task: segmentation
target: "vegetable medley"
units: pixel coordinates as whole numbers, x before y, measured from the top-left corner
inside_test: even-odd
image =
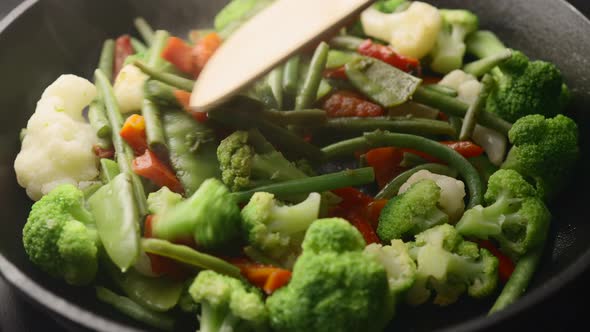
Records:
[[[228,102],[207,113],[194,112],[187,105],[195,79],[219,46],[243,23],[274,1],[270,0],[233,0],[216,16],[213,30],[192,30],[187,41],[151,27],[141,17],[134,22],[143,41],[127,35],[105,41],[93,82],[73,75],[63,75],[46,89],[22,134],[22,148],[14,163],[18,181],[35,202],[23,230],[23,245],[31,261],[48,274],[76,286],[95,285],[97,298],[139,321],[166,330],[176,329],[183,315],[192,318],[201,331],[381,331],[391,322],[399,306],[419,306],[428,302],[447,307],[465,297],[498,297],[489,313],[501,310],[519,298],[534,274],[547,238],[551,216],[546,204],[560,192],[579,154],[577,123],[563,114],[570,95],[559,69],[553,63],[530,59],[518,50],[507,48],[493,32],[480,30],[476,14],[466,10],[440,9],[419,1],[381,0],[363,12],[357,21],[313,50],[292,57]]]

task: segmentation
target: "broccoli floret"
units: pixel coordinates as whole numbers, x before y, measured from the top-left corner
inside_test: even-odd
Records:
[[[305,201],[293,206],[282,205],[276,201],[273,194],[263,192],[259,192],[254,194],[249,202],[242,210],[243,228],[246,232],[249,243],[265,255],[276,261],[282,262],[286,266],[290,266],[292,261],[298,254],[305,232],[311,223],[318,219],[321,197],[319,193],[311,193]]]
[[[409,255],[407,246],[400,240],[392,240],[390,245],[384,246],[380,244],[373,243],[369,245],[364,249],[364,253],[382,264],[385,268],[387,273],[389,284],[389,291],[391,298],[390,320],[394,316],[397,305],[400,301],[407,290],[412,286],[415,281],[416,275],[416,264]]]
[[[411,305],[417,305],[427,302],[433,290],[437,293],[433,303],[443,306],[454,303],[465,290],[471,297],[480,298],[493,294],[497,284],[498,260],[488,251],[484,249],[479,249],[475,243],[465,241],[451,225],[445,224],[427,230],[417,235],[415,242],[408,243],[410,255],[415,260],[417,267],[416,281],[407,294],[406,299]]]
[[[514,169],[524,176],[535,181],[540,194],[546,198],[550,198],[560,190],[569,174],[579,155],[578,138],[578,127],[572,119],[562,115],[558,115],[553,118],[546,118],[541,115],[530,115],[520,119],[514,124],[509,132],[509,139],[513,146],[509,152],[505,161],[502,165],[502,169]]]
[[[26,224],[23,230],[23,241],[24,247],[31,261],[43,270],[56,278],[64,278],[67,283],[74,285],[86,285],[93,281],[97,272],[99,239],[95,228],[93,215],[85,208],[83,192],[74,186],[69,184],[59,185],[33,205]]]
[[[485,197],[487,208],[479,205],[465,212],[462,218],[455,227],[462,236],[471,236],[482,239],[493,238],[499,242],[501,250],[514,259],[518,259],[522,255],[543,242],[547,231],[550,219],[550,214],[544,203],[538,196],[534,187],[530,184],[517,172],[513,170],[499,170],[490,177]]]
[[[151,214],[156,215],[160,215],[180,203],[184,199],[180,194],[172,192],[168,187],[164,186],[157,191],[149,194],[147,199],[148,209]]]
[[[478,29],[479,21],[478,17],[473,13],[467,10],[439,10],[443,20],[443,27],[438,36],[437,43],[431,54],[432,60],[430,66],[432,70],[439,73],[446,74],[456,69],[460,69],[463,64],[463,60],[466,50],[465,40],[468,35]]]
[[[388,202],[383,209],[379,217],[379,221],[377,229],[377,234],[382,241],[389,241],[395,239],[402,239],[419,233],[434,226],[448,222],[448,215],[444,213],[438,203],[441,193],[440,187],[432,180],[425,179],[417,182],[410,187],[406,192],[395,197]]]
[[[563,80],[562,74],[554,64],[544,61],[530,61],[522,52],[514,51],[512,57],[491,71],[491,75],[494,83],[486,103],[486,110],[496,114],[507,121],[513,122],[524,116],[532,114],[539,114],[552,117],[562,112],[567,105],[569,98],[569,91]]]
[[[240,238],[240,210],[235,200],[227,188],[219,180],[212,178],[203,182],[199,188],[193,195],[162,214],[155,216],[153,227],[153,235],[158,238],[170,240],[188,236],[194,238],[196,244],[206,249],[215,250],[223,249],[224,247],[233,248]]]
[[[189,292],[193,300],[201,306],[199,318],[200,324],[199,332],[234,331],[268,331],[268,314],[261,294],[254,288],[249,286],[237,279],[227,276],[222,275],[210,270],[207,270],[199,273],[190,287]]]
[[[257,130],[251,130],[249,131],[236,131],[221,142],[218,148],[217,153],[222,172],[222,179],[225,184],[229,186],[232,191],[237,191],[255,188],[264,184],[280,182],[288,180],[298,179],[307,177],[305,173],[299,169],[289,161],[279,152],[275,150]]]
[[[359,231],[343,219],[334,218],[317,220],[308,229],[303,244],[303,252],[295,264],[291,280],[288,285],[278,290],[266,300],[270,316],[271,326],[276,331],[381,331],[390,317],[387,273],[383,265],[363,253],[364,241]]]

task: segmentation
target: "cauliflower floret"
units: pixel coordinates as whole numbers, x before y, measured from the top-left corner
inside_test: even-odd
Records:
[[[139,68],[133,65],[125,65],[115,79],[114,87],[114,93],[117,99],[121,113],[127,113],[137,111],[141,109],[144,97],[143,89],[145,81],[148,79],[148,76],[142,72]]]
[[[361,15],[361,21],[365,32],[368,36],[384,40],[390,42],[393,49],[402,55],[420,59],[427,55],[434,47],[443,24],[442,17],[436,7],[426,3],[415,1],[403,12],[389,14],[383,13],[372,7],[364,11]]]
[[[47,88],[39,101],[35,112],[31,117],[28,122],[20,153],[18,154],[14,164],[18,183],[27,190],[28,196],[34,200],[38,200],[58,185],[66,183],[76,185],[95,179],[99,173],[97,166],[99,160],[91,148],[99,141],[91,127],[83,118],[82,111],[96,96],[96,90],[93,84],[82,78],[72,75],[63,75]]]
[[[474,142],[482,147],[490,160],[494,165],[499,166],[503,163],[506,154],[507,142],[506,136],[496,131],[480,125],[476,125],[472,138]],[[465,103],[470,104],[474,103],[481,91],[482,85],[475,77],[460,70],[454,70],[443,78],[438,84],[449,87],[457,90],[458,94],[457,98]]]
[[[405,193],[412,184],[424,179],[429,179],[435,181],[435,182],[441,190],[439,201],[439,204],[442,209],[449,217],[449,222],[456,222],[462,215],[465,207],[464,200],[465,194],[466,195],[464,183],[451,177],[432,173],[426,170],[421,170],[412,175],[400,188],[399,194]]]

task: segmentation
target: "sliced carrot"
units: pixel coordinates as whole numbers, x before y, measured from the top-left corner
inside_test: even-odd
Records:
[[[150,180],[157,185],[161,187],[166,186],[171,190],[178,193],[183,193],[183,188],[173,171],[165,164],[159,160],[157,156],[151,150],[146,150],[144,154],[134,159],[132,163],[132,168],[135,173]]]
[[[263,287],[263,289],[267,295],[271,295],[275,291],[280,288],[286,285],[290,280],[292,275],[291,271],[280,269],[282,270],[275,271],[267,278],[266,282]]]
[[[222,40],[218,34],[213,32],[204,36],[196,43],[192,50],[194,69],[193,75],[197,77],[206,64],[221,44]]]
[[[147,141],[145,129],[145,119],[140,115],[134,114],[127,118],[120,132],[120,135],[134,151],[136,155],[141,155],[146,151],[147,147]]]
[[[161,57],[165,59],[171,63],[181,71],[188,74],[193,74],[195,69],[194,64],[192,51],[192,47],[187,43],[183,40],[177,37],[170,37],[168,41],[161,54]]]

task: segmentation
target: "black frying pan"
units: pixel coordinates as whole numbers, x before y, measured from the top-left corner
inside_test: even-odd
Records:
[[[49,278],[29,263],[23,250],[20,237],[31,203],[16,182],[12,163],[19,148],[18,134],[35,108],[35,104],[44,88],[62,73],[70,73],[90,77],[95,66],[103,39],[133,30],[132,19],[140,14],[156,26],[183,35],[191,28],[210,26],[212,17],[226,1],[200,0],[177,0],[169,1],[147,0],[28,0],[0,24],[0,135],[2,139],[0,149],[0,272],[13,286],[30,299],[72,326],[83,327],[104,331],[135,331],[145,329],[141,325],[113,312],[110,308],[97,302],[91,288],[72,288]],[[472,301],[465,299],[446,309],[424,306],[417,310],[401,309],[390,330],[403,331],[423,331],[441,329],[457,331],[489,328],[532,307],[556,292],[590,267],[590,226],[586,216],[590,193],[587,189],[590,183],[588,148],[590,119],[584,107],[590,104],[590,69],[587,58],[590,54],[590,22],[563,1],[553,0],[471,0],[431,1],[440,7],[465,7],[478,13],[483,27],[493,30],[510,46],[522,50],[530,56],[552,61],[560,66],[576,98],[568,111],[580,124],[583,153],[574,182],[550,207],[553,214],[551,238],[539,271],[531,288],[521,300],[504,311],[489,318],[484,316],[492,301]],[[187,331],[194,330],[194,326],[187,325]]]

